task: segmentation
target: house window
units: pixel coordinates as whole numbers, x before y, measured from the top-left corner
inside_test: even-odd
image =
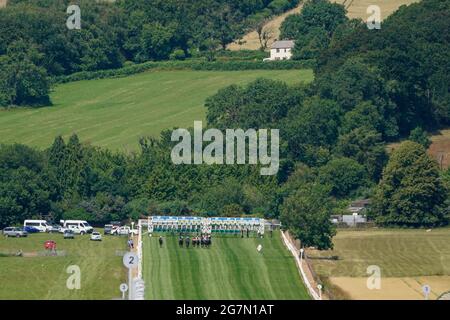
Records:
[[[276,52],[279,53],[280,51],[280,49],[276,49]]]

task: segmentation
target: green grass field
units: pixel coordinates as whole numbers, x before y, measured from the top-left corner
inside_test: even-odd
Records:
[[[206,98],[214,94],[219,89],[231,84],[245,84],[260,77],[281,80],[290,83],[313,80],[312,70],[252,70],[250,71],[162,71],[148,72],[124,78],[81,81],[58,85],[50,96],[54,106],[32,109],[0,110],[0,143],[22,143],[43,148],[48,147],[57,135],[68,136],[73,133],[77,133],[82,141],[117,150],[135,150],[138,146],[138,139],[143,136],[158,136],[161,130],[176,127],[193,127],[193,120],[205,120],[204,102]]]
[[[78,236],[73,240],[64,240],[60,234],[32,234],[27,238],[6,238],[0,235],[0,253],[16,252],[20,250],[26,253],[44,251],[43,244],[46,240],[55,240],[57,244],[57,249],[66,251],[66,256],[56,257],[41,256],[31,257],[0,257],[0,299],[111,299],[120,297],[119,284],[126,281],[126,272],[123,266],[121,256],[116,255],[116,251],[126,251],[126,239],[121,237],[103,237],[103,242],[91,242],[88,236]],[[69,265],[79,265],[81,272],[81,290],[67,290],[66,282],[70,275],[65,271]]]
[[[383,276],[390,277],[437,276],[450,275],[450,228],[440,228],[428,232],[422,229],[416,230],[394,229],[380,229],[357,231],[340,230],[334,239],[335,250],[320,252],[316,251],[310,252],[310,256],[328,256],[335,255],[339,256],[339,260],[311,260],[317,273],[326,276],[334,276],[367,277],[366,269],[370,265],[378,265],[381,269]]]
[[[167,237],[162,249],[158,243],[158,237],[144,237],[143,256],[143,275],[146,282],[146,299],[206,299],[210,300],[219,299],[310,299],[301,280],[293,258],[281,241],[280,235],[277,231],[272,238],[268,237],[264,239],[231,237],[225,238],[213,238],[213,244],[209,249],[203,248],[178,248],[177,237]],[[263,247],[263,253],[257,253],[256,246],[261,243]]]

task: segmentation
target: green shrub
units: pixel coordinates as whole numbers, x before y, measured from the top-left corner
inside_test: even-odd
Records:
[[[134,65],[136,64],[132,61],[127,60],[127,61],[124,62],[123,66],[125,67],[129,67]]]
[[[185,52],[181,49],[175,49],[170,55],[170,60],[184,60],[186,57]]]

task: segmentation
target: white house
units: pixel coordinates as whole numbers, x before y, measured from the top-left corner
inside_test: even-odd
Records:
[[[281,41],[276,41],[271,45],[270,52],[270,58],[263,59],[266,61],[269,60],[271,61],[280,60],[289,60],[292,56],[292,50],[294,47],[294,41],[292,40],[279,40]]]

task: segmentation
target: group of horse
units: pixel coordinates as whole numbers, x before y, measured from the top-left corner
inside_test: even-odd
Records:
[[[210,235],[204,235],[200,236],[196,236],[192,238],[192,240],[191,240],[189,236],[183,237],[184,236],[179,236],[178,242],[180,247],[186,246],[186,248],[189,248],[191,241],[192,241],[192,246],[195,247],[200,247],[204,248],[205,247],[209,247],[212,243]]]
[[[189,236],[183,237],[181,234],[178,239],[179,246],[182,247],[186,246],[188,249],[192,241],[192,247],[199,247],[206,248],[210,247],[212,243],[211,236],[212,235],[206,235],[196,236],[191,239]],[[162,247],[164,241],[162,236],[160,236],[159,239],[159,243],[160,247]]]

